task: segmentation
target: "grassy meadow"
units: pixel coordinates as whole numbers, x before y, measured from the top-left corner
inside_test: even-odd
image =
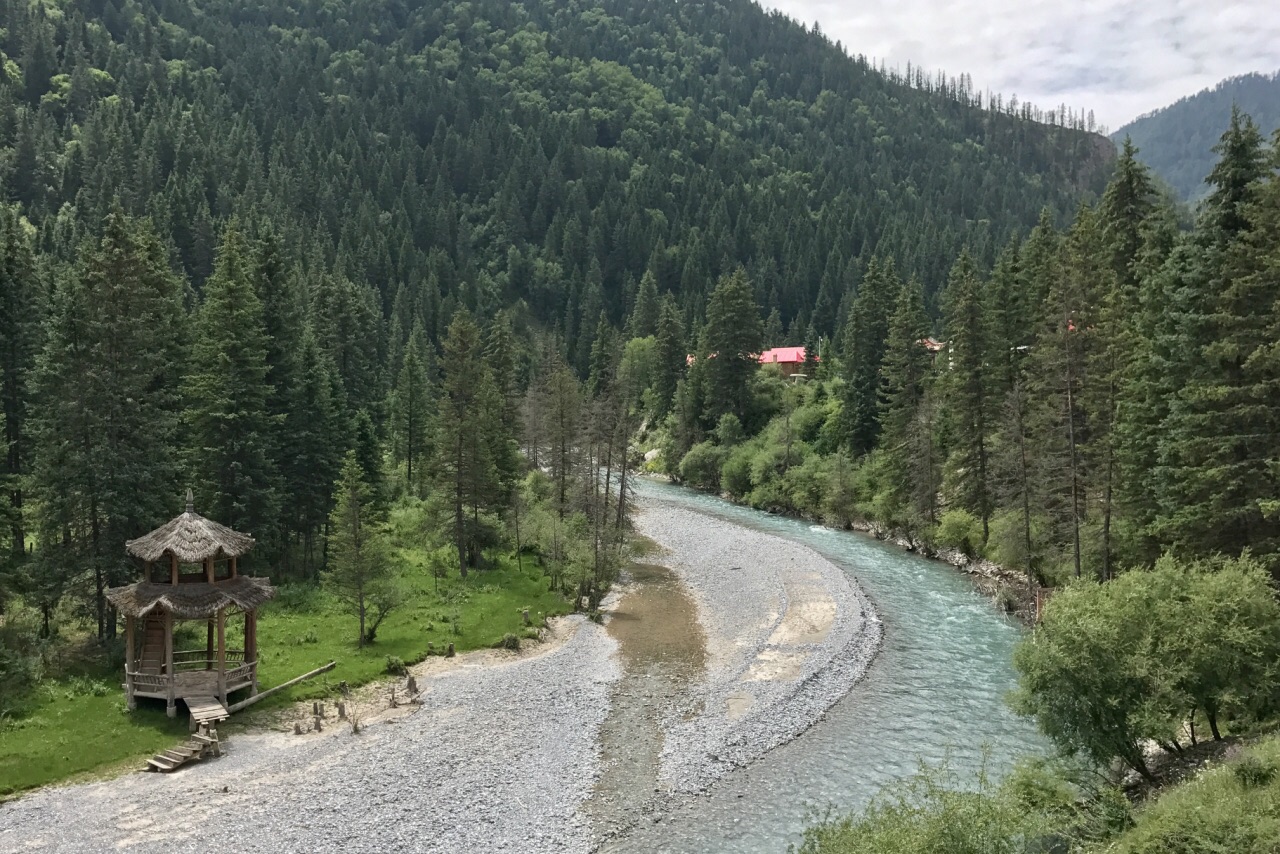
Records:
[[[527,607],[534,625],[572,609],[564,597],[548,590],[548,583],[535,559],[525,556],[522,570],[513,556],[502,555],[491,567],[460,580],[455,569],[438,582],[430,567],[444,557],[397,536],[396,556],[405,602],[380,625],[375,642],[359,649],[357,619],[321,586],[299,583],[279,586],[276,599],[259,612],[260,687],[267,689],[333,660],[335,669],[271,697],[235,716],[238,725],[253,725],[256,716],[298,700],[331,697],[343,681],[354,687],[386,675],[389,657],[413,664],[453,643],[458,652],[494,646],[507,634],[522,634],[522,609]],[[135,713],[125,711],[122,664],[108,665],[99,658],[74,669],[77,675],[42,681],[30,695],[19,700],[0,697],[0,799],[37,786],[141,764],[148,755],[172,745],[186,734],[186,717],[181,712],[175,721],[165,717],[163,701],[141,699]],[[416,528],[417,512],[399,507],[392,515],[392,529]],[[204,643],[204,628],[192,622],[176,645]],[[242,622],[236,617],[227,623],[228,647],[237,648],[242,644]]]

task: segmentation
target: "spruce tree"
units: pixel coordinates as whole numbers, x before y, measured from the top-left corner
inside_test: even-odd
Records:
[[[100,638],[115,637],[115,614],[105,605],[104,589],[136,580],[136,568],[126,559],[123,541],[137,537],[174,515],[181,495],[177,439],[180,409],[179,378],[185,359],[186,326],[179,283],[168,267],[167,252],[147,221],[130,219],[117,209],[106,218],[100,240],[83,248],[75,273],[58,276],[33,383],[31,417],[35,453],[31,481],[38,507],[40,602],[47,622],[59,588],[74,572],[86,571],[92,579],[90,604]]]
[[[662,300],[657,329],[657,368],[653,386],[656,406],[654,416],[658,421],[669,411],[673,403],[677,385],[686,370],[689,351],[680,312],[672,295],[667,292]]]
[[[225,229],[212,274],[205,284],[203,300],[196,317],[191,370],[184,383],[187,423],[191,442],[189,465],[203,512],[221,523],[254,534],[260,542],[272,545],[280,506],[275,488],[276,476],[269,453],[275,428],[268,407],[271,395],[267,362],[268,342],[261,303],[253,283],[249,246],[234,222]]]
[[[423,461],[427,455],[433,393],[428,373],[429,347],[421,326],[417,324],[412,331],[395,384],[390,409],[390,429],[394,460],[406,466],[406,484],[409,495],[419,494],[423,475]]]
[[[338,477],[345,439],[341,416],[333,397],[335,388],[334,369],[326,354],[321,350],[312,330],[307,326],[302,332],[299,349],[295,356],[299,380],[291,390],[285,421],[289,441],[279,474],[289,499],[284,504],[282,521],[300,540],[303,574],[310,577],[317,563],[316,544],[332,506],[332,488]]]
[[[632,337],[644,337],[657,334],[661,304],[658,293],[656,279],[651,270],[645,272],[640,281],[635,306],[632,311],[628,323],[628,334]]]
[[[880,262],[873,258],[869,264],[853,303],[843,339],[845,388],[840,417],[840,431],[843,443],[856,457],[869,453],[876,445],[880,430],[879,405],[880,373],[888,331],[888,320],[894,294],[902,288],[891,260]]]
[[[0,589],[4,586],[3,578],[24,555],[26,546],[26,527],[23,483],[30,467],[28,425],[31,374],[39,347],[42,304],[30,236],[16,209],[3,205],[0,209],[0,406],[3,412],[5,453],[0,473],[0,544],[7,540],[7,548],[0,547]]]
[[[357,645],[361,648],[375,639],[376,632],[384,618],[403,601],[403,595],[395,579],[391,551],[384,532],[375,520],[371,511],[371,496],[355,451],[346,454],[339,481],[335,485],[335,506],[329,518],[329,565],[323,576],[323,583],[358,619]]]
[[[755,424],[751,404],[750,382],[758,370],[758,358],[762,343],[762,328],[759,309],[744,270],[740,268],[733,273],[720,278],[709,300],[702,349],[698,357],[705,361],[706,395],[704,416],[707,423],[716,424],[725,413],[733,413],[744,425]]]
[[[1261,135],[1251,121],[1236,111],[1216,150],[1222,157],[1207,179],[1213,188],[1206,200],[1196,232],[1195,250],[1187,260],[1182,294],[1174,294],[1174,311],[1180,310],[1188,346],[1177,356],[1186,363],[1174,369],[1184,379],[1166,418],[1162,451],[1161,513],[1155,524],[1160,539],[1192,555],[1233,554],[1248,546],[1272,551],[1277,534],[1274,521],[1263,516],[1260,502],[1269,499],[1273,491],[1266,463],[1254,452],[1259,436],[1271,432],[1270,407],[1254,399],[1244,366],[1260,348],[1269,345],[1267,318],[1257,307],[1268,304],[1275,292],[1267,277],[1250,276],[1252,218],[1265,169]]]
[[[911,279],[901,285],[890,321],[881,376],[881,410],[883,427],[879,446],[883,453],[883,468],[894,507],[907,507],[913,522],[932,526],[937,520],[938,470],[934,441],[931,394],[932,378],[931,354],[923,342],[930,330],[919,280]]]
[[[983,545],[989,536],[989,523],[995,505],[989,475],[987,438],[993,419],[993,404],[989,332],[983,304],[982,283],[969,252],[964,250],[953,267],[945,295],[946,309],[946,349],[945,396],[947,416],[953,427],[950,483],[956,504],[980,518],[983,528]]]

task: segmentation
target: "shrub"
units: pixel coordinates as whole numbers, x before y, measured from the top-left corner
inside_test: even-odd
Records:
[[[692,447],[680,464],[680,478],[693,487],[710,491],[718,491],[720,486],[720,472],[726,456],[725,449],[705,441]]]
[[[386,656],[386,663],[385,672],[392,675],[402,676],[407,674],[408,669],[405,663],[400,657],[394,656]]]
[[[723,490],[736,499],[741,499],[749,494],[753,486],[751,479],[751,461],[754,451],[750,445],[740,445],[729,452],[721,470],[721,486]]]
[[[1232,772],[1236,780],[1246,789],[1261,788],[1270,785],[1277,775],[1277,766],[1255,755],[1249,755],[1231,766]]]
[[[971,559],[981,555],[982,547],[982,521],[967,510],[959,509],[951,509],[942,515],[936,530],[936,539],[939,545],[959,550]]]
[[[495,647],[508,650],[517,651],[521,648],[521,638],[517,634],[511,633],[506,633],[495,645]]]

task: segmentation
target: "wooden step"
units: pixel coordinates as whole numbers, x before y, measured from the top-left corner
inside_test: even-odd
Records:
[[[217,740],[201,733],[195,733],[191,735],[191,741],[188,743],[197,743],[206,746],[216,744]]]
[[[147,764],[157,770],[163,772],[170,772],[180,764],[174,762],[161,755],[156,756],[147,760]]]

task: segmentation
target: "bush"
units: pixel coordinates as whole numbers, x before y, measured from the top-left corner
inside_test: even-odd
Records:
[[[408,671],[406,664],[400,657],[394,656],[387,656],[386,661],[385,672],[392,675],[401,676],[406,675]]]
[[[512,633],[506,633],[495,645],[495,647],[508,650],[517,651],[521,648],[521,639],[519,635]]]
[[[721,470],[721,488],[731,496],[740,500],[746,497],[751,491],[753,487],[751,476],[751,461],[754,451],[752,445],[740,445],[729,452]]]
[[[957,549],[971,559],[981,556],[983,539],[982,525],[981,520],[965,509],[953,509],[943,513],[936,530],[936,541],[940,546]]]
[[[1249,755],[1231,766],[1232,772],[1238,782],[1246,789],[1260,788],[1270,785],[1277,776],[1277,766],[1255,755]]]
[[[692,447],[680,464],[680,475],[682,480],[693,487],[709,491],[718,491],[720,486],[720,472],[726,456],[726,450],[707,441],[705,441]]]

